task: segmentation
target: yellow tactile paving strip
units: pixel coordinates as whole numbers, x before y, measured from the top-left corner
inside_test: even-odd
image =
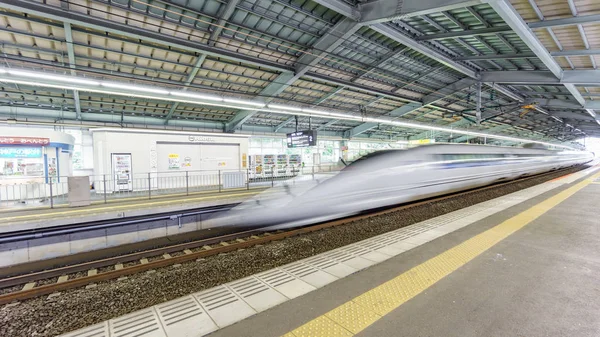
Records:
[[[204,196],[171,200],[154,201],[135,204],[115,205],[108,205],[104,207],[84,208],[75,209],[56,212],[50,212],[16,216],[8,217],[0,217],[0,220],[5,223],[12,221],[23,221],[39,219],[60,218],[60,217],[82,215],[90,215],[99,214],[108,211],[112,211],[122,209],[140,209],[153,208],[157,206],[173,205],[178,204],[229,198],[248,196],[254,195],[260,192],[260,190],[249,190],[249,191],[238,193],[227,193],[208,196]],[[129,200],[123,199],[123,203]]]
[[[507,237],[525,226],[594,181],[600,174],[596,175],[579,183],[486,231],[469,239],[437,256],[368,291],[315,319],[284,335],[283,337],[324,337],[353,336],[366,328],[390,312],[436,283]]]

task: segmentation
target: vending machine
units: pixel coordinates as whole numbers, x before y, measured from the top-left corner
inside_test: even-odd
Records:
[[[250,157],[250,178],[253,179],[257,179],[262,177],[263,175],[263,156],[261,155],[253,155],[251,156]]]
[[[281,154],[277,155],[276,176],[278,176],[283,177],[288,175],[288,156],[285,154]]]
[[[264,155],[263,158],[263,168],[264,176],[266,177],[270,177],[274,175],[274,171],[276,163],[276,156],[274,155]]]

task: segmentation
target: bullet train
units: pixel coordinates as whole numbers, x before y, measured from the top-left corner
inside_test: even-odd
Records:
[[[361,158],[347,166],[336,175],[330,177],[324,176],[313,179],[310,175],[289,180],[250,199],[223,215],[208,221],[207,227],[228,226],[275,229],[301,226],[348,216],[372,209],[410,202],[487,185],[494,183],[587,163],[593,160],[593,153],[578,151],[552,151],[536,148],[520,148],[459,144],[435,144],[404,150],[385,150],[372,153]]]

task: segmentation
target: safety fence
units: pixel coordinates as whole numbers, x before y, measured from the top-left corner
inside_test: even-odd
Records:
[[[314,176],[318,174],[326,174],[338,172],[342,167],[336,165],[320,165],[303,167],[266,167],[259,170],[226,170],[170,172],[154,172],[113,175],[101,175],[89,176],[89,196],[92,203],[106,203],[114,199],[142,198],[152,199],[173,196],[191,195],[204,192],[222,192],[232,189],[247,189],[273,187],[276,182],[300,176]],[[69,190],[68,177],[53,177],[46,182],[36,177],[23,183],[24,179],[19,179],[19,183],[8,183],[0,184],[0,211],[9,211],[34,207],[46,206],[52,208],[57,205],[69,203]]]

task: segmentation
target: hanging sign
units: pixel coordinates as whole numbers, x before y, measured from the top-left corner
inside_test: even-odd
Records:
[[[317,139],[316,130],[306,130],[304,131],[300,131],[288,134],[287,135],[287,144],[288,148],[307,147],[316,145]]]
[[[5,145],[18,145],[41,146],[46,146],[50,144],[50,138],[24,137],[1,136],[0,136],[0,144]]]
[[[421,145],[426,144],[430,144],[435,143],[435,139],[421,139],[417,140],[408,140],[409,144]]]

